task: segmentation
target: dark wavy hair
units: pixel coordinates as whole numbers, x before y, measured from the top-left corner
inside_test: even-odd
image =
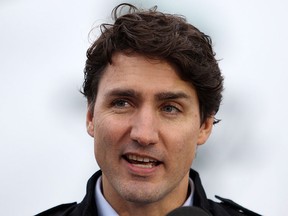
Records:
[[[99,38],[95,41],[87,51],[87,58],[84,73],[85,77],[82,92],[88,101],[88,104],[92,112],[96,100],[99,82],[107,65],[112,63],[112,57],[115,52],[130,53],[137,53],[152,59],[164,60],[174,65],[178,68],[178,74],[181,79],[190,83],[196,91],[199,100],[201,123],[203,123],[207,118],[215,115],[218,111],[222,99],[223,83],[223,79],[212,46],[211,38],[200,31],[195,27],[187,22],[184,16],[162,13],[158,11],[156,6],[148,10],[139,9],[130,4],[124,3],[115,7],[112,12],[112,17],[115,24],[103,24],[100,26],[101,34]],[[220,121],[214,118],[214,123]]]

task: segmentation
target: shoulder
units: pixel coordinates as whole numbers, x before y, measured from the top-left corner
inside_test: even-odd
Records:
[[[79,203],[75,202],[64,204],[59,205],[42,212],[34,216],[69,216],[88,215],[97,215],[97,207],[95,203],[94,194],[95,187],[97,179],[101,176],[101,171],[97,171],[88,181],[86,188],[86,194],[83,200]]]
[[[193,180],[195,188],[194,195],[194,205],[203,209],[210,213],[214,216],[262,216],[236,203],[229,199],[226,199],[218,196],[214,196],[221,202],[216,202],[211,200],[207,198],[205,191],[202,185],[201,180],[199,175],[195,170],[191,169],[190,172],[190,178]]]
[[[63,216],[68,215],[68,213],[72,211],[77,205],[77,203],[75,202],[72,203],[62,204],[54,207],[45,211],[35,215],[36,216]]]
[[[217,199],[221,201],[220,203],[209,200],[210,205],[213,212],[213,214],[221,216],[223,215],[242,216],[262,216],[240,205],[229,199],[224,198],[217,196],[215,196]]]

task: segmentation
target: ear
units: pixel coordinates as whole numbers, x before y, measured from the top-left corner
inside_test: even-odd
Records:
[[[214,119],[214,116],[210,116],[212,117],[207,118],[202,124],[200,128],[200,132],[198,137],[198,141],[197,144],[200,145],[204,144],[206,142],[210,135],[212,131]]]
[[[93,114],[89,106],[88,107],[86,117],[86,127],[88,134],[92,137],[94,137],[94,119]]]

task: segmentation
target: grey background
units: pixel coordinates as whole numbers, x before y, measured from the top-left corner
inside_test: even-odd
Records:
[[[108,20],[112,8],[122,1],[84,0],[0,0],[0,9],[0,168],[1,172],[0,189],[0,207],[1,215],[9,216],[32,215],[61,203],[76,201],[81,201],[85,193],[86,181],[98,168],[93,156],[93,140],[87,135],[85,127],[85,117],[86,103],[79,91],[82,84],[86,49],[90,44],[88,34],[92,27]],[[137,0],[131,1],[147,8],[157,4],[160,10],[185,15],[190,22],[212,37],[215,51],[225,78],[224,100],[218,116],[223,121],[216,126],[210,140],[203,146],[199,148],[197,158],[192,166],[200,172],[209,197],[213,199],[215,194],[229,198],[253,210],[266,215],[282,215],[286,211],[288,191],[287,184],[288,180],[287,159],[288,144],[287,131],[287,83],[288,17],[286,0],[250,0],[234,1],[188,0],[168,1]]]

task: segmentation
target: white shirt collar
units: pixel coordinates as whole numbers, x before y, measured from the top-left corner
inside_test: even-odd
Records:
[[[102,193],[101,187],[102,183],[102,176],[100,176],[97,181],[96,183],[95,192],[95,197],[98,214],[98,216],[108,216],[106,215],[113,216],[118,216],[118,214],[116,212],[107,201],[104,197]]]
[[[113,216],[118,216],[118,214],[116,212],[107,201],[104,197],[101,189],[102,181],[102,177],[99,177],[96,183],[95,192],[94,192],[96,203],[98,214],[100,216],[108,216],[106,215]],[[189,181],[191,192],[189,196],[183,205],[184,206],[192,206],[193,204],[194,185],[193,181],[190,177]]]

